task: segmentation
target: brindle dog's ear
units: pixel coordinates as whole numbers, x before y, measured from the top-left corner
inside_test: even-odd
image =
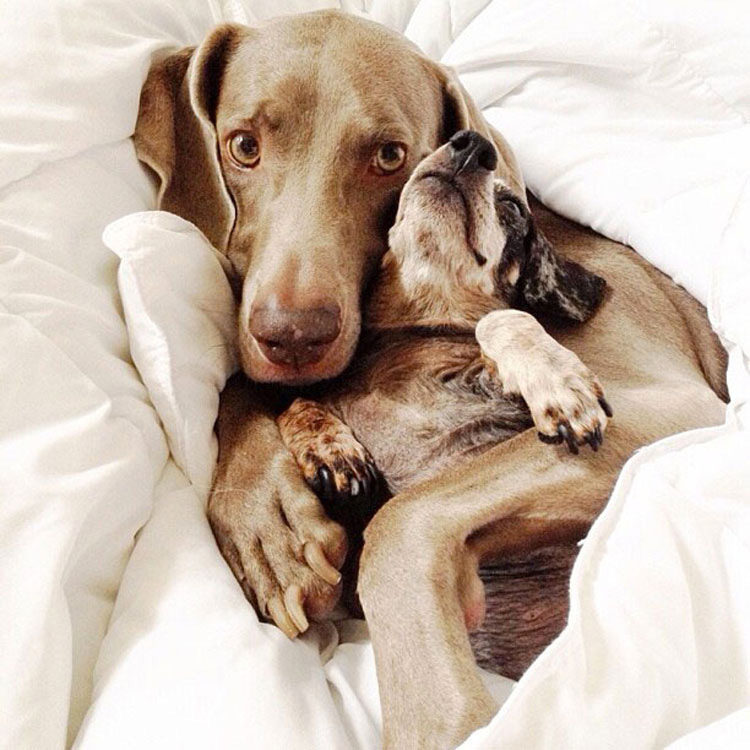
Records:
[[[559,255],[538,227],[528,207],[504,187],[496,187],[495,195],[498,218],[503,224],[507,240],[497,275],[500,294],[512,304],[536,314],[545,314],[580,322],[590,319],[602,300],[606,285],[605,279],[589,271],[582,266]]]
[[[154,63],[143,86],[134,137],[137,156],[155,172],[160,182],[158,197],[159,208],[173,212],[195,223],[219,250],[225,251],[234,220],[234,207],[224,183],[218,159],[215,126],[215,113],[224,69],[241,35],[249,31],[246,27],[228,24],[216,28],[198,48],[185,48]]]
[[[532,216],[526,239],[526,261],[518,283],[520,293],[530,310],[582,322],[591,317],[601,302],[603,297],[606,285],[605,279],[589,271],[579,264],[559,256],[547,239],[537,227]]]

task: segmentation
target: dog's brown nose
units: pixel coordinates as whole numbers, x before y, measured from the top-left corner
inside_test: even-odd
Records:
[[[319,362],[341,331],[341,311],[338,305],[325,305],[317,307],[304,309],[288,309],[277,307],[261,307],[250,312],[249,330],[266,358],[276,364],[293,366],[298,368]]]
[[[493,145],[485,138],[476,131],[468,130],[462,130],[454,134],[450,140],[451,157],[455,170],[456,175],[468,170],[484,169],[493,172],[497,165],[497,154]]]

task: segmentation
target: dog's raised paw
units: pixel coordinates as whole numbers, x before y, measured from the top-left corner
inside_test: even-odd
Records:
[[[602,386],[592,372],[571,352],[564,350],[565,356],[553,366],[535,374],[533,387],[529,388],[526,399],[541,441],[552,444],[564,444],[570,452],[577,455],[581,446],[588,444],[594,452],[602,445],[609,418],[613,416],[612,408],[606,400]]]

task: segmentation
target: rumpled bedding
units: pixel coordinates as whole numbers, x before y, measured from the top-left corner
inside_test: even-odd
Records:
[[[711,5],[694,0],[616,3],[540,0],[350,0],[342,3],[307,0],[6,0],[0,7],[0,747],[10,750],[61,748],[378,748],[380,716],[372,652],[365,625],[352,620],[318,626],[294,643],[257,619],[217,551],[204,512],[217,447],[212,432],[220,388],[235,366],[231,301],[220,258],[194,226],[154,209],[155,189],[135,157],[131,140],[140,89],[154,52],[199,41],[214,24],[226,20],[254,23],[280,13],[334,7],[359,12],[403,31],[429,55],[454,66],[479,104],[514,147],[530,189],[553,209],[631,246],[706,304],[712,324],[730,352],[730,398],[725,425],[678,435],[641,450],[626,464],[607,508],[588,535],[572,575],[570,624],[517,684],[486,676],[502,707],[491,723],[473,734],[461,748],[746,748],[750,730],[750,170],[750,6],[741,0]]]

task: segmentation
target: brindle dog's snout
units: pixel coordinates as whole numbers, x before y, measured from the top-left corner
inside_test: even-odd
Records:
[[[304,309],[287,309],[275,306],[262,307],[251,312],[249,324],[249,331],[258,344],[265,357],[275,364],[300,368],[320,361],[338,337],[341,330],[341,308],[335,304],[327,304],[321,306]]]
[[[497,153],[494,146],[485,138],[476,131],[468,130],[462,130],[454,134],[449,142],[449,149],[453,166],[457,175],[465,171],[472,171],[482,169],[492,172],[496,169],[498,161]]]

